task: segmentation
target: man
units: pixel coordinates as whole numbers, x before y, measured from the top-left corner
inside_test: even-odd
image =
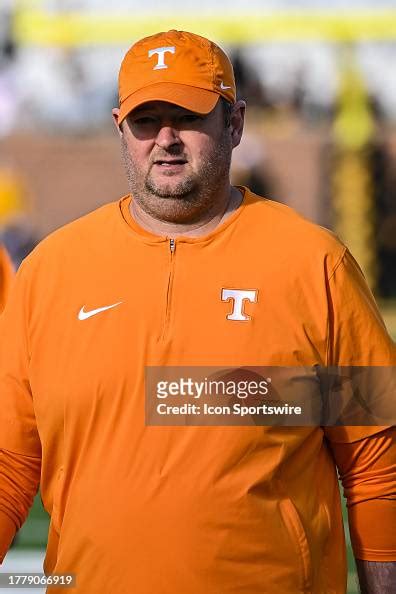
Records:
[[[23,263],[1,323],[0,393],[1,407],[0,556],[4,555],[15,531],[24,520],[40,481],[42,500],[51,517],[45,566],[46,573],[76,574],[75,591],[87,594],[181,594],[345,593],[346,584],[345,548],[335,461],[339,467],[350,508],[351,524],[363,591],[373,594],[394,591],[396,544],[392,525],[395,517],[395,439],[392,427],[382,426],[181,426],[145,424],[145,369],[162,368],[212,366],[235,367],[272,366],[302,370],[321,365],[391,366],[396,353],[360,272],[349,253],[331,234],[302,219],[286,207],[253,195],[246,189],[229,186],[230,155],[242,137],[245,103],[236,99],[232,67],[226,55],[214,43],[191,33],[172,31],[138,41],[126,54],[120,70],[120,107],[112,112],[120,138],[131,194],[53,233]]]
[[[4,308],[5,303],[9,292],[12,279],[13,279],[14,273],[13,267],[10,259],[7,252],[4,247],[0,244],[0,313]]]

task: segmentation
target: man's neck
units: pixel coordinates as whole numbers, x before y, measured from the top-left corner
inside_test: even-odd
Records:
[[[242,193],[235,187],[229,185],[229,190],[222,201],[217,203],[211,210],[209,210],[201,220],[194,223],[174,223],[157,219],[142,209],[138,202],[132,200],[130,206],[130,211],[132,216],[138,225],[144,229],[158,236],[165,236],[173,238],[180,236],[185,236],[196,237],[208,234],[227,218],[238,208],[243,199]]]

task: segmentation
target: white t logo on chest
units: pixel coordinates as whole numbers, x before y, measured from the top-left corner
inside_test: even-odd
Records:
[[[168,47],[162,47],[153,49],[148,51],[148,56],[150,59],[153,55],[157,55],[157,62],[156,66],[153,67],[153,70],[166,69],[169,67],[165,63],[165,54],[168,52],[175,54],[175,46],[170,46]]]
[[[231,313],[227,315],[227,320],[242,321],[247,321],[252,318],[244,312],[244,304],[246,300],[252,303],[256,303],[258,291],[256,290],[248,290],[226,289],[222,289],[221,298],[223,302],[227,302],[232,300],[233,304],[233,309]]]

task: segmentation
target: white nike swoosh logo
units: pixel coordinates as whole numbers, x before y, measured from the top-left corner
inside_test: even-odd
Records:
[[[89,318],[97,314],[120,305],[123,302],[118,302],[113,304],[95,309],[89,311],[85,311],[83,306],[80,310],[78,314],[78,319],[80,320],[84,320]]]
[[[231,86],[228,86],[224,85],[223,81],[221,81],[220,87],[222,90],[226,90],[231,88]]]

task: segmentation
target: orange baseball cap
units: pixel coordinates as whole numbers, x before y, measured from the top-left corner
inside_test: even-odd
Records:
[[[126,54],[122,62],[119,74],[119,99],[120,105],[119,124],[134,109],[144,103],[157,100],[173,103],[194,112],[204,114],[208,113],[215,107],[220,95],[233,104],[236,99],[235,81],[232,64],[222,49],[210,40],[189,32],[173,30],[147,37],[135,43]]]

